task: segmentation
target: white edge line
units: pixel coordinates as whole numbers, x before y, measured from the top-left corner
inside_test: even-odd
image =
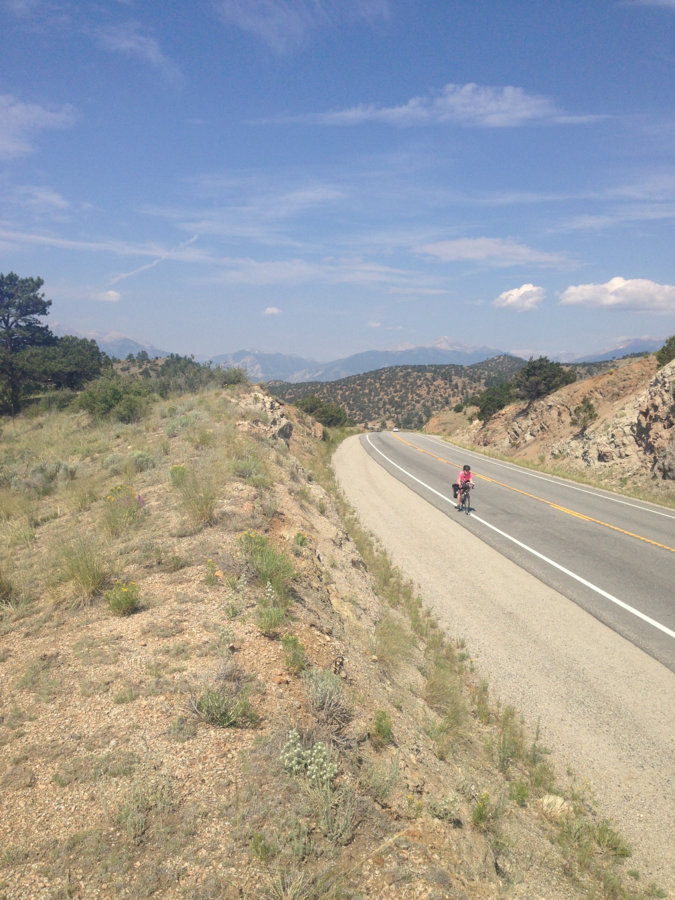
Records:
[[[491,457],[468,450],[459,446],[428,435],[418,435],[441,445],[470,455],[475,459],[484,460],[497,466],[519,473],[525,474],[536,479],[591,495],[597,498],[619,503],[641,511],[658,515],[675,520],[675,516],[658,510],[640,506],[607,494],[585,489],[569,483],[561,477],[553,477],[536,474],[522,467],[497,460]]]
[[[474,519],[530,553],[574,579],[620,607],[636,616],[671,637],[675,639],[675,632],[610,594],[583,578],[499,529],[476,515],[472,514]],[[454,502],[394,462],[377,448],[370,440],[370,434],[366,438],[371,447],[392,465],[421,485],[454,506]]]

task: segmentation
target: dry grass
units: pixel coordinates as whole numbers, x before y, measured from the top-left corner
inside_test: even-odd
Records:
[[[98,540],[92,536],[78,535],[68,542],[61,545],[55,552],[55,574],[59,581],[73,588],[74,594],[74,601],[78,603],[87,603],[101,593],[109,577],[109,568],[104,557]]]

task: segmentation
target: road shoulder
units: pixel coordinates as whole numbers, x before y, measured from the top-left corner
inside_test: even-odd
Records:
[[[452,635],[464,637],[476,663],[502,701],[515,704],[531,724],[541,719],[543,735],[563,773],[568,766],[590,781],[602,810],[615,818],[635,849],[632,865],[641,870],[643,879],[675,889],[675,675],[559,593],[550,588],[493,549],[396,480],[368,455],[357,436],[343,442],[332,460],[340,485],[365,525],[380,539],[396,564],[418,585],[426,602],[433,606],[443,627]]]

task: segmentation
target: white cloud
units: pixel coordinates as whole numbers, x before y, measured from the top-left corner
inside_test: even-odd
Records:
[[[604,284],[590,284],[571,286],[559,295],[561,305],[577,306],[612,309],[627,311],[646,312],[675,315],[675,285],[662,285],[646,279],[627,279],[616,277]]]
[[[468,126],[499,127],[515,126],[546,119],[551,120],[571,117],[561,117],[552,102],[547,97],[527,92],[524,88],[509,86],[486,86],[473,83],[462,85],[450,83],[440,90],[429,95],[416,97],[401,106],[385,107],[364,104],[331,112],[288,118],[282,121],[311,122],[328,125],[352,126],[368,122],[377,122],[402,127],[439,124],[455,124]]]
[[[388,0],[341,0],[340,4],[332,3],[328,0],[214,0],[214,6],[220,18],[227,24],[232,24],[260,39],[276,52],[281,53],[304,44],[311,33],[321,27],[329,26],[339,19],[371,21],[379,17],[387,17],[389,10]]]
[[[630,5],[655,6],[659,6],[668,8],[675,9],[675,0],[636,0]]]
[[[142,33],[141,27],[138,22],[131,21],[122,25],[112,26],[98,30],[95,34],[99,44],[104,50],[121,53],[148,63],[161,72],[167,80],[175,82],[182,80],[182,74],[178,68],[162,51],[157,40]]]
[[[108,291],[97,293],[93,295],[92,299],[102,302],[108,302],[117,303],[122,298],[119,292],[112,290],[108,290]]]
[[[264,315],[268,316],[271,315],[279,315],[281,314],[281,310],[279,308],[275,307],[267,307],[264,311]]]
[[[22,102],[11,95],[0,95],[0,158],[9,159],[23,156],[34,151],[32,139],[40,130],[62,128],[72,126],[77,118],[74,108],[69,105],[58,107],[46,107],[35,104]]]
[[[532,265],[546,267],[568,268],[571,262],[564,254],[547,252],[534,249],[510,239],[492,238],[468,238],[431,243],[414,248],[416,252],[434,257],[441,262],[464,261],[483,261],[500,266]]]
[[[537,309],[546,295],[545,289],[541,287],[537,287],[532,284],[525,284],[520,287],[502,293],[493,301],[493,305],[498,308],[505,308],[519,313],[531,311]]]
[[[367,326],[371,328],[378,328],[382,325],[380,324],[382,323],[378,322],[371,321],[367,323]]]

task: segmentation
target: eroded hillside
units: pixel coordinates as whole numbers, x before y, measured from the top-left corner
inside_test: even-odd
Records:
[[[317,900],[336,897],[397,898],[558,898],[659,896],[658,890],[621,877],[620,865],[631,851],[574,778],[556,786],[546,752],[513,708],[492,705],[488,686],[474,670],[469,649],[444,635],[413,590],[364,533],[337,493],[328,466],[331,445],[316,422],[248,386],[232,386],[155,403],[141,422],[129,425],[97,423],[80,413],[39,414],[4,423],[1,439],[0,698],[0,896],[6,900],[131,897]]]
[[[500,356],[470,366],[446,365],[393,366],[330,382],[309,382],[294,384],[277,381],[270,382],[269,387],[273,394],[290,403],[294,402],[308,394],[313,394],[325,401],[339,404],[355,422],[373,425],[383,422],[387,425],[397,424],[406,427],[421,427],[435,411],[452,408],[493,382],[511,377],[525,362],[513,356]]]

